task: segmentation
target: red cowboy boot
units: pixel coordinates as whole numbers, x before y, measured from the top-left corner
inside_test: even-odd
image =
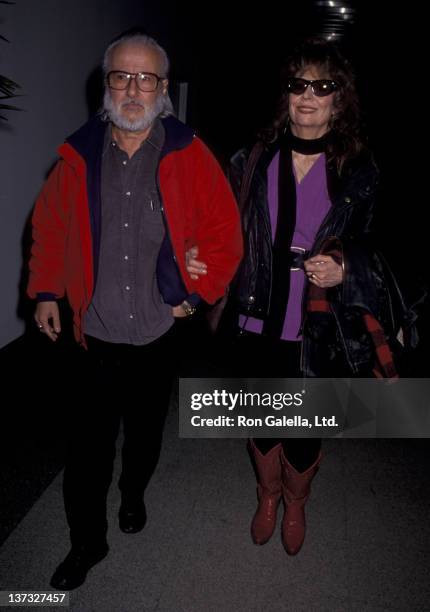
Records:
[[[275,528],[276,524],[277,509],[280,501],[282,492],[280,455],[282,447],[280,443],[271,449],[266,454],[262,454],[251,439],[250,442],[250,447],[253,453],[257,471],[258,481],[257,491],[259,504],[251,524],[251,533],[254,543],[261,545],[266,543],[271,537]]]
[[[320,452],[316,461],[303,473],[298,472],[288,461],[283,452],[281,452],[282,474],[282,489],[285,508],[281,531],[283,544],[286,551],[289,555],[294,555],[298,553],[302,546],[305,535],[305,516],[304,507],[310,493],[311,483],[318,469],[322,456]]]

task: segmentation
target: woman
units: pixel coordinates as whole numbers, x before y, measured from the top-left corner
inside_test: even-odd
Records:
[[[386,307],[389,300],[381,263],[369,244],[368,237],[378,176],[372,157],[360,137],[359,108],[352,70],[335,46],[323,40],[311,39],[300,45],[287,61],[282,93],[274,121],[262,134],[250,154],[242,149],[232,160],[231,180],[241,208],[245,241],[245,256],[234,281],[220,327],[225,338],[228,321],[238,320],[233,344],[224,353],[232,356],[230,375],[253,377],[367,376],[373,368],[374,346],[364,317],[365,311],[386,329],[391,327]],[[274,532],[278,505],[283,496],[285,511],[282,526],[282,540],[287,553],[294,555],[301,549],[305,533],[304,507],[321,460],[321,439],[269,439],[250,440],[258,481],[258,507],[250,528],[255,544],[265,544]],[[211,273],[198,258],[198,249],[194,249],[188,267],[189,274]],[[322,304],[322,297],[330,302],[330,309],[309,308],[309,304]]]

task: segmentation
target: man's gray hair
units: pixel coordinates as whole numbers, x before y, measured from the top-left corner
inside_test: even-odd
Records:
[[[132,33],[130,34],[125,34],[111,43],[107,48],[104,54],[103,61],[103,71],[105,76],[109,71],[110,65],[110,59],[112,51],[119,45],[125,43],[130,43],[139,45],[149,47],[157,51],[161,60],[161,78],[168,78],[168,76],[170,65],[169,59],[165,50],[158,44],[156,40],[149,36],[141,33]]]

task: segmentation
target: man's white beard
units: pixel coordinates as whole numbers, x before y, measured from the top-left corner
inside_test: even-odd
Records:
[[[114,105],[109,89],[106,89],[104,96],[104,110],[107,114],[111,122],[120,129],[133,132],[139,131],[143,131],[149,128],[157,117],[165,110],[165,103],[163,99],[163,94],[158,95],[153,105],[127,98],[121,102],[118,106]],[[121,115],[121,106],[133,102],[138,106],[143,107],[144,111],[143,117],[130,120]]]

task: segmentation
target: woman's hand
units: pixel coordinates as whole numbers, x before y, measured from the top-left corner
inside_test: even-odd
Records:
[[[343,282],[343,270],[342,266],[335,262],[331,256],[323,255],[317,255],[310,258],[304,262],[304,268],[310,282],[320,287],[325,288],[333,287]]]
[[[199,275],[203,275],[207,274],[207,266],[205,262],[199,261],[197,260],[198,254],[198,247],[193,245],[186,253],[186,268],[192,280],[198,280]]]

